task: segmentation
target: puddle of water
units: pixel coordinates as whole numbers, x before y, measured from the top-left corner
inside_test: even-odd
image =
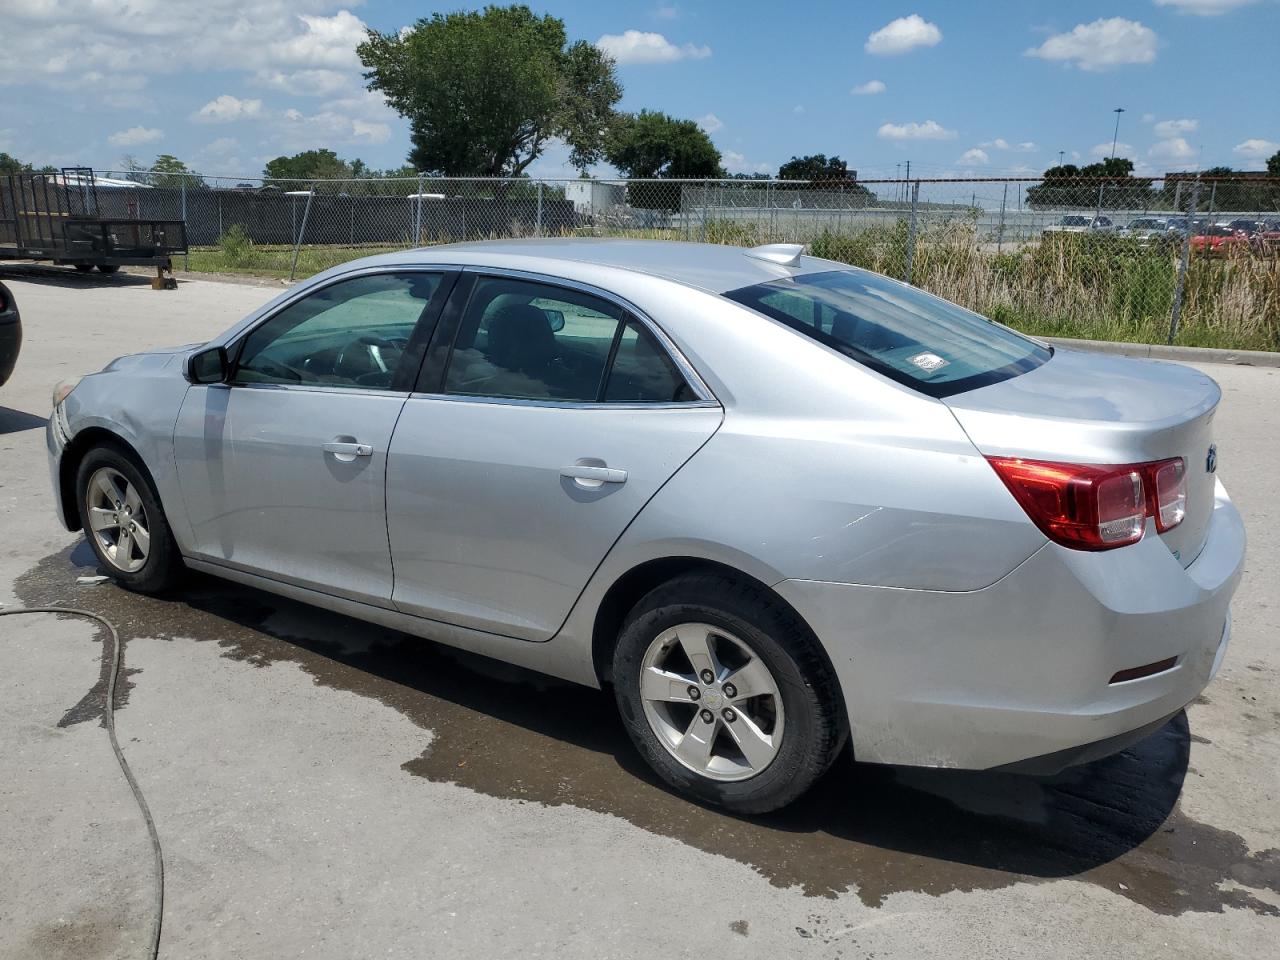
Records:
[[[571,805],[624,818],[638,827],[750,865],[775,885],[826,898],[852,889],[866,905],[879,906],[892,893],[911,891],[936,895],[1068,877],[1095,884],[1159,913],[1219,912],[1228,906],[1280,917],[1280,909],[1250,891],[1280,892],[1280,849],[1250,853],[1242,837],[1186,817],[1176,805],[1187,770],[1191,736],[1183,714],[1145,741],[1114,757],[1045,780],[1002,774],[882,767],[841,761],[812,792],[787,810],[750,820],[699,806],[669,792],[638,759],[607,695],[214,579],[194,576],[180,595],[162,600],[131,594],[109,583],[79,588],[73,579],[94,561],[83,548],[50,556],[18,580],[15,591],[26,605],[75,605],[97,611],[115,622],[126,646],[131,637],[185,638],[220,644],[226,656],[264,667],[279,661],[295,662],[322,684],[376,698],[436,734],[430,749],[402,765],[411,774],[516,801]],[[100,718],[103,692],[96,686],[61,718],[64,725]],[[123,703],[137,679],[127,671]]]

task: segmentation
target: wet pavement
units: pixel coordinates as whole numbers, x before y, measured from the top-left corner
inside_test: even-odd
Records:
[[[128,667],[128,641],[139,636],[218,645],[223,656],[265,668],[284,660],[301,666],[319,684],[377,699],[435,735],[429,749],[402,762],[406,773],[500,798],[577,807],[623,818],[635,826],[750,865],[774,885],[829,899],[850,890],[868,907],[878,907],[893,893],[914,892],[936,895],[1063,878],[1096,884],[1158,913],[1219,912],[1230,906],[1280,918],[1280,905],[1258,897],[1256,890],[1280,895],[1280,848],[1251,853],[1241,837],[1189,818],[1176,805],[1188,771],[1191,731],[1183,712],[1148,739],[1113,757],[1045,779],[991,772],[942,771],[857,764],[846,754],[813,793],[783,812],[746,819],[691,803],[668,790],[640,761],[620,724],[611,696],[202,575],[194,575],[168,599],[135,595],[108,582],[79,591],[76,602],[116,623],[125,646],[122,706],[137,679]],[[31,607],[62,603],[76,577],[102,573],[84,542],[45,559],[15,583],[19,600]],[[105,676],[65,711],[59,726],[101,719]]]

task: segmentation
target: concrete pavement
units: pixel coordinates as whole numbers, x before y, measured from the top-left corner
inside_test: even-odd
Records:
[[[167,293],[128,280],[6,275],[25,319],[26,341],[15,378],[0,391],[0,604],[88,606],[115,621],[125,641],[126,699],[116,715],[121,740],[151,805],[165,849],[168,885],[162,957],[703,957],[721,952],[746,957],[1271,957],[1280,934],[1280,709],[1275,586],[1279,581],[1280,369],[1204,365],[1225,389],[1217,425],[1222,477],[1245,516],[1251,540],[1246,575],[1236,602],[1233,641],[1221,673],[1200,703],[1134,750],[1052,780],[842,765],[809,799],[779,815],[747,821],[700,808],[668,794],[638,763],[606,697],[211,579],[196,578],[181,596],[159,600],[74,581],[93,570],[91,553],[55,523],[41,434],[52,384],[148,346],[207,339],[280,289],[189,280]],[[100,729],[99,644],[92,626],[48,617],[0,618],[0,957],[137,957],[149,906],[147,836]]]

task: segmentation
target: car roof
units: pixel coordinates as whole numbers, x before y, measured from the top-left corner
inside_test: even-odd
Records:
[[[677,241],[606,238],[542,238],[455,243],[406,250],[358,261],[358,265],[447,264],[514,269],[592,282],[595,268],[630,271],[703,289],[718,294],[761,283],[835,269],[857,270],[847,265],[804,255],[794,267],[751,256],[750,249],[736,246]]]

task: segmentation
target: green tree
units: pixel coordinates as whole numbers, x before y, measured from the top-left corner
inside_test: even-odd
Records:
[[[694,121],[677,119],[661,112],[643,110],[637,114],[621,114],[616,117],[605,150],[605,157],[623,176],[635,179],[697,179],[721,176],[720,154],[708,136]],[[673,185],[638,183],[629,186],[628,199],[632,206],[649,209],[679,210],[681,188]]]
[[[0,152],[0,175],[12,175],[21,173],[30,170],[30,165],[24,164],[16,158],[4,152]]]
[[[380,91],[397,111],[410,120],[412,149],[407,159],[419,170],[436,175],[516,177],[541,154],[550,139],[561,138],[571,147],[571,163],[582,170],[601,159],[613,108],[622,96],[611,59],[586,40],[568,44],[563,21],[551,16],[536,16],[527,6],[517,5],[425,17],[404,33],[383,34],[373,30],[357,48],[370,89]]]
[[[1266,162],[1266,168],[1269,175],[1273,177],[1280,177],[1280,150],[1277,150]]]
[[[828,157],[822,154],[794,157],[779,167],[778,180],[835,181],[842,181],[848,178],[847,163],[837,156]]]
[[[280,156],[269,161],[265,165],[263,175],[269,181],[349,179],[355,175],[354,166],[339,158],[335,152],[325,148],[304,151],[290,156]],[[357,160],[363,174],[367,175],[367,169],[362,162]]]
[[[147,176],[147,182],[156,187],[178,188],[184,184],[189,188],[207,186],[199,175],[189,169],[184,162],[172,155],[163,154],[158,156],[151,166]]]
[[[22,162],[17,158],[0,151],[0,176],[27,173],[35,173],[50,174],[57,173],[57,169],[49,164],[36,169],[32,164]]]
[[[1094,207],[1104,209],[1144,209],[1156,201],[1158,195],[1151,190],[1152,179],[1133,177],[1134,163],[1125,157],[1112,157],[1081,167],[1071,164],[1062,164],[1046,169],[1041,183],[1027,189],[1027,199],[1031,207],[1039,209],[1057,207]]]

